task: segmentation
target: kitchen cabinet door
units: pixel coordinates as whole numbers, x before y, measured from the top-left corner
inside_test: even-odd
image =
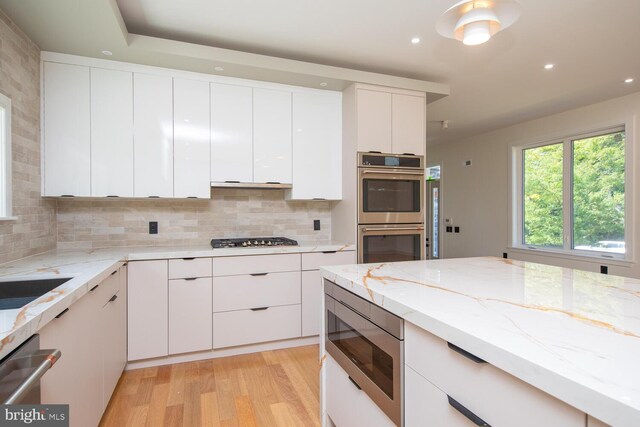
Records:
[[[252,88],[246,87],[211,83],[210,88],[211,112],[211,181],[216,182],[234,181],[243,182],[253,182],[253,105]]]
[[[107,280],[119,282],[112,294],[106,296],[106,302],[102,309],[102,323],[101,327],[102,335],[103,388],[102,395],[103,408],[106,407],[108,403],[126,364],[127,352],[126,347],[127,343],[126,306],[126,287],[123,282],[126,280],[126,267],[122,267],[115,275],[110,276]]]
[[[136,73],[134,77],[134,196],[139,197],[173,197],[173,90],[171,77]]]
[[[403,154],[408,153],[416,155],[424,155],[426,144],[426,100],[424,97],[400,94],[392,94],[392,152],[398,154]]]
[[[108,196],[133,197],[133,187],[134,183],[133,170],[133,76],[131,72],[92,68],[91,73],[91,196],[104,197]]]
[[[292,183],[292,145],[291,124],[292,96],[291,92],[285,91],[253,88],[253,181],[262,183],[267,182]]]
[[[212,306],[212,280],[210,276],[203,278],[169,280],[169,354],[177,354],[212,349],[212,326],[213,313]]]
[[[174,175],[174,196],[182,198],[210,198],[210,157],[210,111],[209,82],[180,79],[174,79]]]
[[[41,378],[41,399],[43,404],[69,404],[71,427],[97,426],[103,411],[102,398],[102,359],[100,354],[102,335],[100,329],[100,301],[97,294],[90,292],[59,315],[39,331],[41,348],[55,348],[61,350],[62,356],[50,370]]]
[[[321,311],[323,294],[321,283],[321,275],[319,270],[302,271],[302,288],[301,292],[302,298],[302,337],[310,336],[319,334],[322,315]]]
[[[357,89],[356,97],[357,113],[357,131],[358,151],[376,151],[384,153],[392,153],[392,122],[391,118],[392,110],[392,97],[391,93],[364,89]]]
[[[153,261],[137,261],[128,263],[128,284],[127,288],[128,308],[128,360],[137,360],[168,355],[168,260],[155,260]]]
[[[293,162],[292,189],[287,192],[287,199],[311,200],[316,199],[340,200],[342,196],[342,96],[338,93],[305,93],[293,93]]]
[[[48,62],[44,62],[43,93],[43,130],[44,164],[43,196],[90,196],[91,190],[90,181],[91,177],[90,168],[91,161],[90,150],[90,68],[83,66],[71,65]]]

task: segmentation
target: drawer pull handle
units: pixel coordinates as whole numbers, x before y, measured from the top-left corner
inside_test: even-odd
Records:
[[[118,271],[119,270],[116,270],[112,272],[111,275],[111,276],[115,275]]]
[[[89,292],[92,292],[97,289],[100,285],[101,284],[98,284],[96,285],[89,290]]]
[[[251,311],[263,311],[268,309],[270,307],[260,307],[256,308],[251,308]]]
[[[118,295],[113,295],[109,300],[108,302],[112,302],[116,300],[118,297]]]
[[[56,316],[54,317],[57,319],[61,318],[61,317],[69,311],[69,308],[67,308],[65,309]]]
[[[182,258],[183,261],[190,261],[195,260],[195,257],[191,257],[187,258]]]
[[[449,348],[463,356],[471,360],[476,363],[487,363],[486,361],[480,358],[453,344],[449,342],[447,342]]]
[[[358,390],[362,390],[361,388],[353,378],[350,377],[352,376],[348,376],[348,378],[351,382]]]
[[[322,251],[323,254],[333,254],[337,253],[337,251]]]
[[[193,281],[197,279],[196,277],[192,277],[190,278],[186,278],[183,280],[188,281]]]
[[[267,273],[253,273],[249,275],[256,277],[254,276],[265,276],[269,274]]]
[[[484,426],[491,427],[491,426],[464,406],[460,403],[451,397],[452,396],[447,395],[449,404],[455,409],[468,419],[478,426]]]

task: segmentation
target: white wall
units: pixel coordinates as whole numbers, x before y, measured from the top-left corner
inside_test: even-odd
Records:
[[[633,173],[633,187],[635,191],[633,227],[635,231],[633,238],[636,261],[640,250],[640,202],[640,172],[639,158],[640,142],[638,126],[640,118],[640,92],[634,94],[512,126],[452,143],[448,143],[427,147],[427,165],[442,164],[442,187],[443,218],[452,218],[455,225],[461,227],[461,234],[443,233],[443,253],[446,258],[493,255],[501,257],[503,252],[508,252],[510,258],[571,267],[599,272],[600,265],[609,265],[609,274],[614,274],[640,278],[640,266],[635,262],[630,265],[613,265],[603,261],[586,261],[542,255],[516,252],[509,249],[509,197],[510,185],[509,178],[510,144],[552,140],[556,138],[631,122],[634,129],[627,129],[627,144],[632,144],[634,154]],[[463,165],[466,160],[472,160],[472,166]]]

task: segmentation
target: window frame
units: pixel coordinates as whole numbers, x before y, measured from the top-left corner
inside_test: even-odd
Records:
[[[529,254],[535,254],[587,261],[615,263],[629,264],[635,261],[633,242],[634,222],[634,199],[633,184],[635,179],[634,174],[634,166],[633,147],[635,138],[634,117],[629,119],[586,131],[578,131],[558,137],[552,137],[542,140],[510,144],[511,159],[509,163],[511,188],[509,192],[510,223],[509,232],[510,249]],[[625,254],[620,254],[602,251],[574,249],[573,238],[574,233],[573,214],[573,142],[583,139],[621,131],[625,133]],[[554,248],[524,243],[524,200],[523,196],[524,186],[524,150],[545,146],[554,144],[562,144],[563,148],[563,248]]]
[[[0,111],[4,109],[4,113],[0,113],[0,121],[4,122],[4,131],[0,136],[0,149],[2,156],[0,163],[0,187],[4,187],[4,196],[0,192],[0,221],[17,219],[12,214],[12,152],[11,148],[12,142],[12,125],[11,121],[12,117],[12,106],[10,98],[0,92]]]

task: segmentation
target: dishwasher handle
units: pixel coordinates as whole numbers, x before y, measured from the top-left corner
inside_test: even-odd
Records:
[[[39,363],[36,368],[11,394],[2,404],[13,404],[20,401],[23,396],[36,384],[38,383],[40,379],[56,362],[62,355],[61,351],[57,349],[51,350],[40,350],[32,353],[25,357],[30,358],[32,364]]]

